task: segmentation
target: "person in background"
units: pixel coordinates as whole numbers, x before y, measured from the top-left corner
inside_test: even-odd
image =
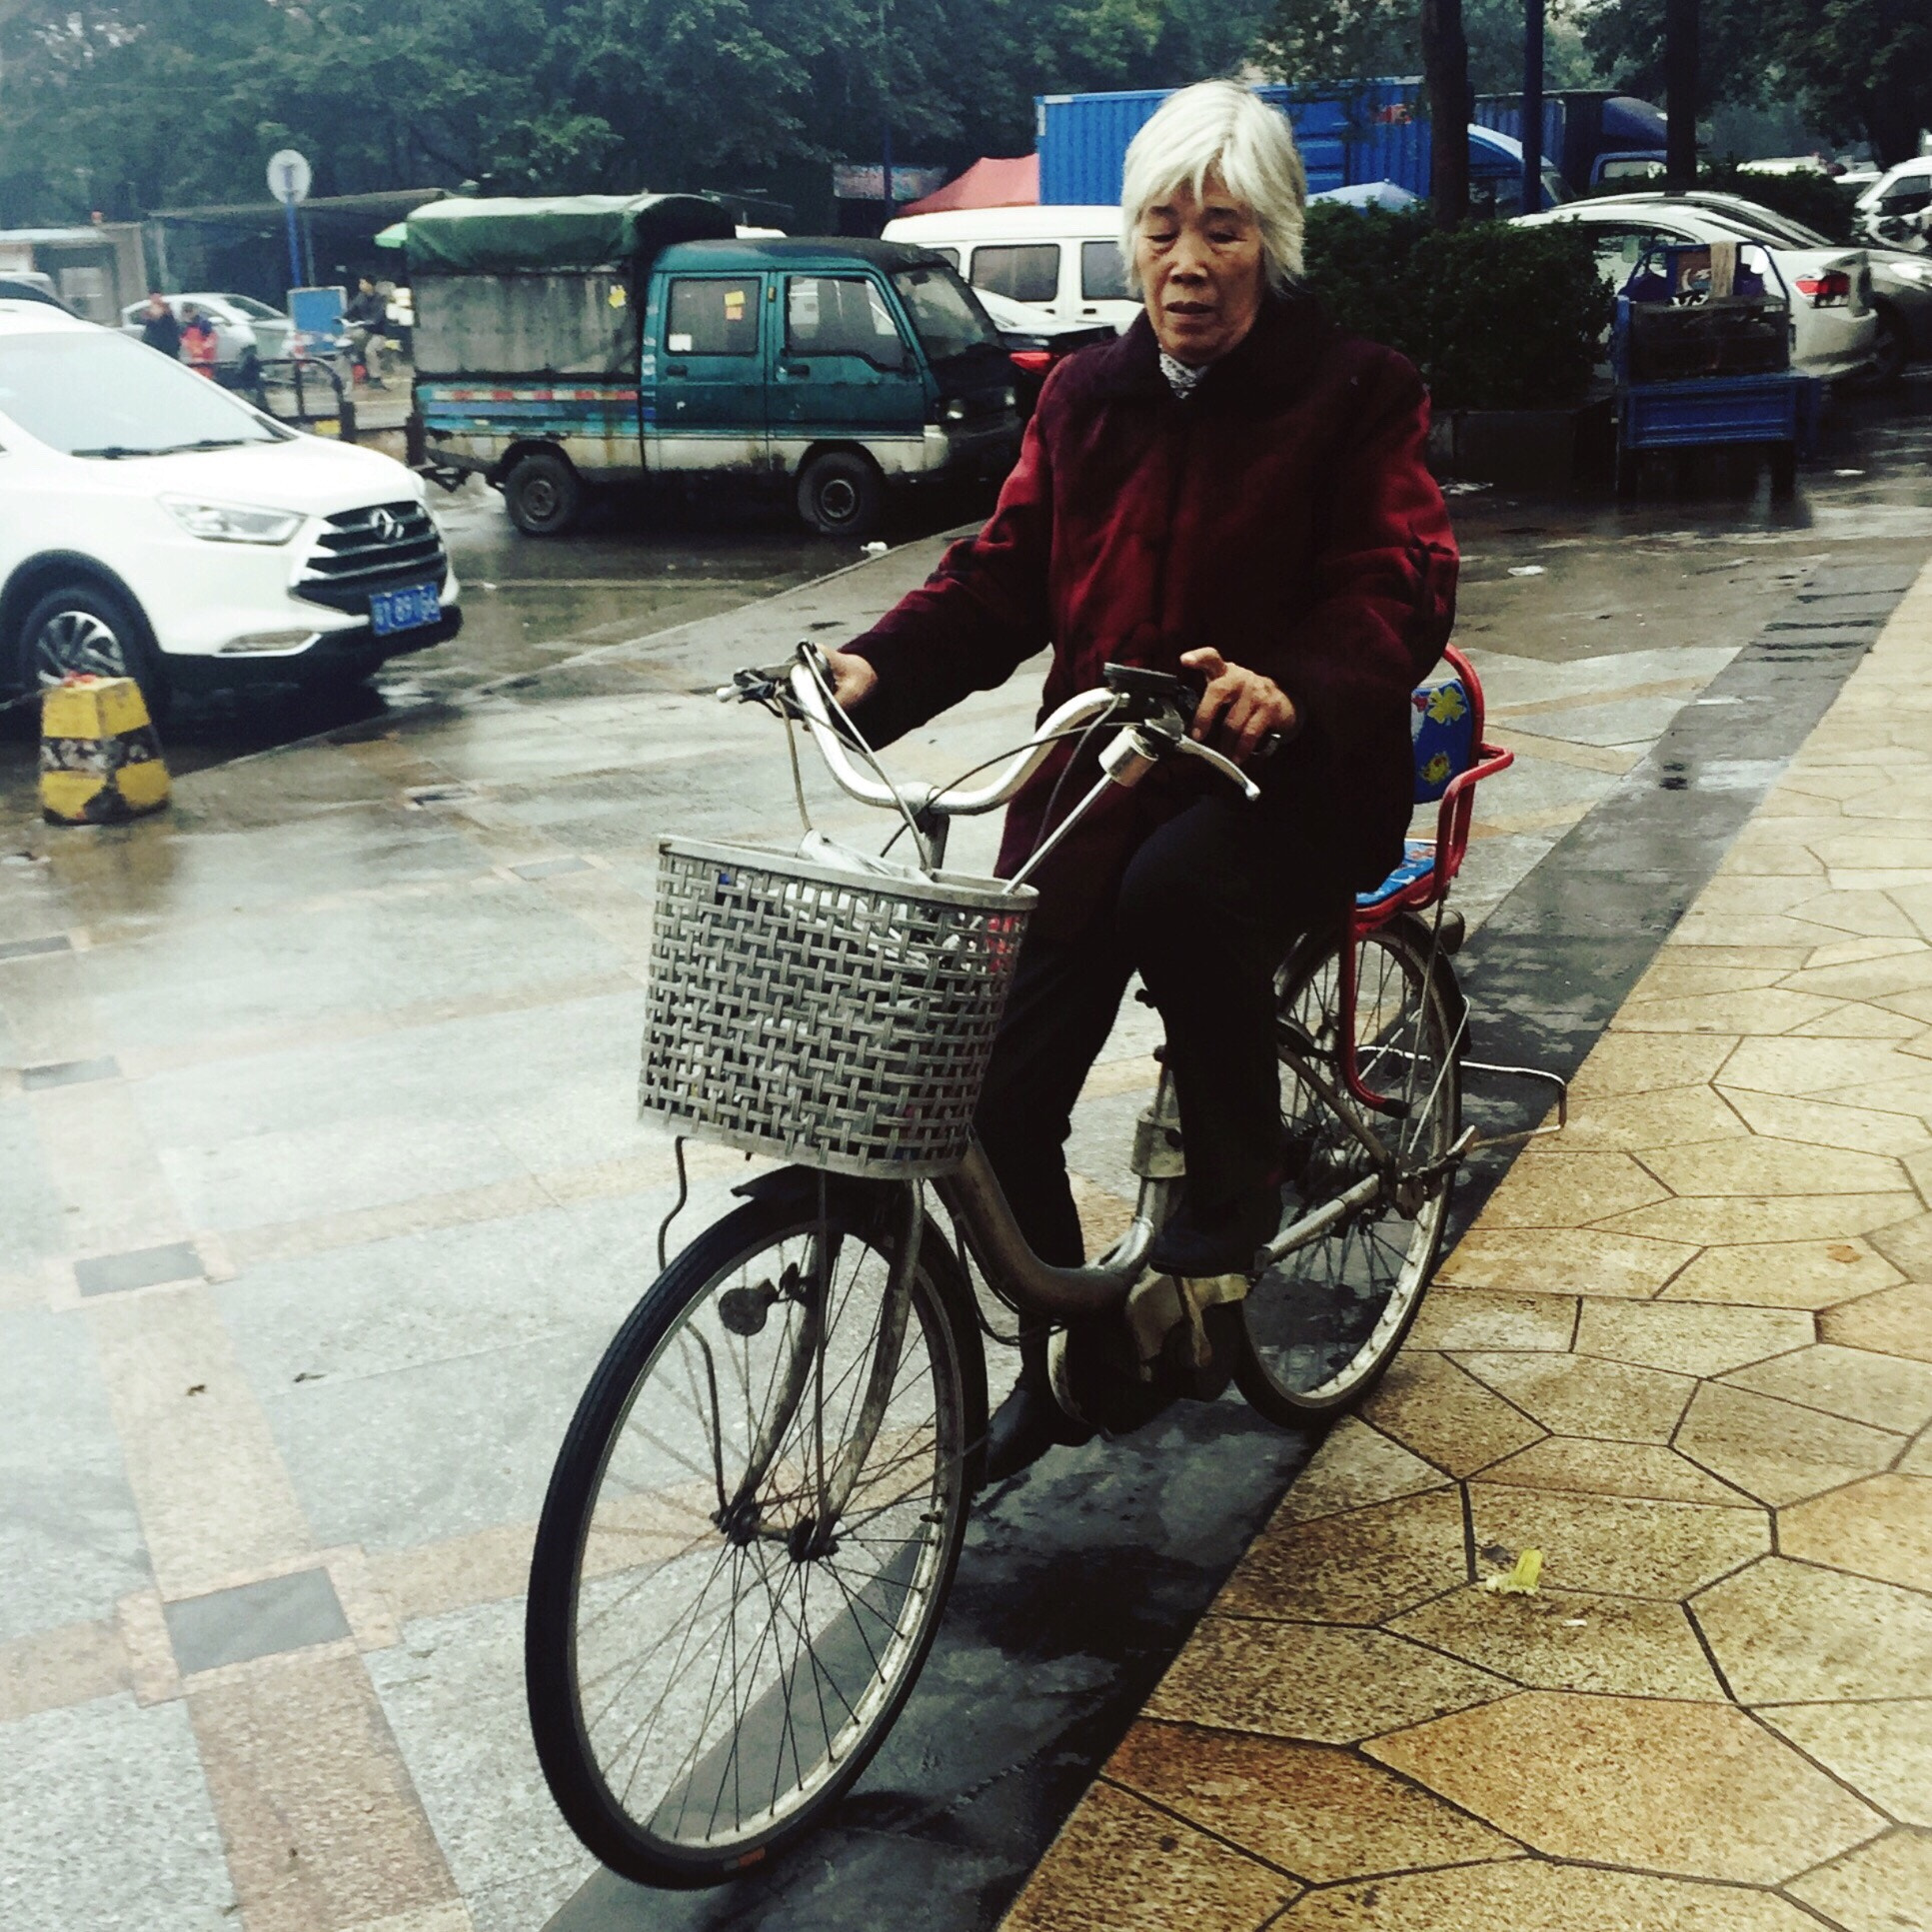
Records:
[[[358,291],[344,310],[344,320],[349,330],[354,359],[364,366],[369,387],[381,389],[387,387],[382,375],[383,333],[387,324],[386,303],[370,277],[359,278]]]
[[[219,350],[218,337],[212,321],[194,303],[183,304],[181,315],[181,353],[184,360],[199,373],[215,381]]]
[[[182,331],[166,296],[158,290],[152,290],[141,318],[143,343],[172,359],[179,359],[182,341]]]

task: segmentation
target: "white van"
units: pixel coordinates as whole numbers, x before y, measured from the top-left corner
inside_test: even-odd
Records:
[[[42,688],[76,672],[135,676],[158,716],[172,688],[359,679],[390,658],[453,638],[462,625],[458,586],[420,478],[386,456],[288,430],[189,368],[119,334],[38,303],[0,301],[0,691]]]
[[[1142,308],[1129,293],[1118,243],[1120,212],[1115,206],[1024,206],[944,212],[898,218],[886,226],[883,239],[919,245],[943,256],[973,286],[1036,307],[1066,323],[1106,321],[1122,332]]]

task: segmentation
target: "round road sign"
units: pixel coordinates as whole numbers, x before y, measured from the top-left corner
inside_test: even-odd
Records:
[[[301,204],[309,195],[312,178],[311,166],[305,156],[296,150],[280,150],[272,156],[267,167],[268,184],[273,197],[285,204]]]

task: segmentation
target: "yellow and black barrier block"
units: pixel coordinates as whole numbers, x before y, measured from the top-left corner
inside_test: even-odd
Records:
[[[158,810],[168,802],[170,776],[139,685],[133,679],[75,676],[48,690],[43,700],[39,784],[43,817],[53,824],[82,825],[115,823]]]

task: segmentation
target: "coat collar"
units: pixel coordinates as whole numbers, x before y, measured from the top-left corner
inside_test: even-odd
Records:
[[[1228,356],[1210,367],[1187,404],[1189,408],[1240,406],[1259,400],[1288,400],[1308,385],[1324,353],[1340,335],[1315,297],[1301,291],[1284,296],[1268,295],[1247,337]],[[1175,400],[1160,370],[1155,336],[1143,310],[1118,341],[1090,353],[1099,366],[1092,392],[1096,397]]]

